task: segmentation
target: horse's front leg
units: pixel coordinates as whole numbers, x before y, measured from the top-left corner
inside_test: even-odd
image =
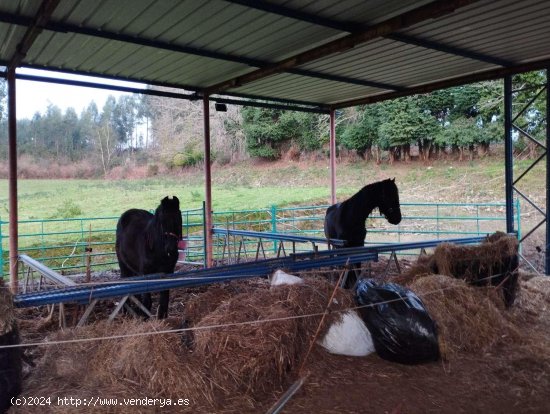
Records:
[[[151,293],[144,293],[143,295],[143,299],[142,303],[145,308],[150,312],[152,307],[152,300]],[[147,318],[149,317],[145,314],[143,315]]]
[[[169,294],[169,290],[164,290],[166,291],[161,291],[160,294],[159,305],[157,309],[157,317],[158,319],[162,319],[166,318],[168,314]]]

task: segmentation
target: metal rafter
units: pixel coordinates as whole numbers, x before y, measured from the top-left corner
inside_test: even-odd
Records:
[[[105,39],[119,41],[132,44],[198,56],[242,64],[256,68],[265,68],[272,64],[272,62],[208,50],[208,49],[179,45],[171,43],[148,39],[133,35],[121,33],[116,33],[89,27],[54,21],[47,21],[42,24],[43,29],[58,33],[73,33]],[[296,70],[288,70],[288,72],[296,75],[323,79],[346,83],[392,90],[402,90],[400,86],[371,81],[304,70]],[[31,27],[34,19],[5,12],[0,12],[0,22],[2,22]],[[199,89],[195,85],[192,89]]]
[[[377,38],[383,37],[426,20],[443,16],[451,13],[458,8],[474,3],[480,0],[438,0],[373,25],[366,30],[354,33],[299,54],[295,55],[264,68],[255,71],[211,86],[205,89],[205,93],[209,94],[222,92],[228,89],[241,86],[278,73],[283,72],[325,57],[348,50],[356,46]]]
[[[224,1],[282,16],[349,33],[355,33],[369,29],[369,26],[350,22],[341,22],[286,7],[281,5],[275,4],[260,0],[224,0]],[[386,38],[408,44],[419,46],[427,49],[431,49],[450,54],[501,66],[511,66],[512,62],[502,59],[489,56],[453,46],[408,35],[395,33],[385,36]]]
[[[498,79],[510,75],[543,69],[550,65],[550,59],[544,59],[544,60],[517,65],[510,67],[496,69],[484,71],[469,75],[463,76],[404,89],[403,91],[391,92],[369,97],[340,102],[330,106],[337,109],[342,108],[361,105],[370,104],[382,101],[418,94],[428,93],[433,91],[482,81]]]
[[[301,106],[309,106],[320,109],[324,112],[329,110],[327,106],[321,103],[316,102],[288,99],[284,99],[241,93],[224,93],[223,96],[229,96],[252,100],[259,100],[267,102],[271,102]],[[46,67],[41,65],[26,64],[22,67],[33,69],[46,70],[53,72],[67,74],[71,74],[83,76],[92,76],[104,79],[142,83],[144,83],[143,79],[138,79],[116,76],[112,76],[68,69],[59,69]],[[200,88],[187,85],[175,84],[167,82],[149,82],[148,80],[147,85],[154,86],[172,88],[180,90],[183,89],[195,92],[199,92]],[[6,77],[5,73],[0,72],[0,77]],[[0,59],[0,66],[4,64]],[[200,95],[196,95],[199,99]]]
[[[17,68],[38,36],[58,5],[61,0],[43,0],[34,18],[30,19],[27,29],[21,40],[17,46],[14,54],[8,64],[8,68]]]
[[[20,74],[16,74],[16,79],[38,82],[43,82],[63,85],[67,85],[100,89],[113,90],[131,93],[165,97],[177,99],[196,100],[201,98],[196,94],[189,94],[151,89],[144,89],[122,86],[98,84],[99,83],[75,80],[54,78],[50,77]],[[231,99],[220,97],[213,97],[209,100],[216,102],[244,106],[251,106],[275,109],[290,110],[326,114],[330,111],[328,108],[317,106],[299,106],[295,104],[280,104],[269,102],[257,102],[246,99]],[[2,71],[0,77],[5,75]]]

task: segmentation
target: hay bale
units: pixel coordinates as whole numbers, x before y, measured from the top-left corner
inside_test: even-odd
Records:
[[[422,300],[431,316],[436,322],[438,326],[440,342],[440,347],[443,357],[449,357],[460,351],[472,352],[478,354],[486,351],[499,342],[511,340],[519,340],[520,336],[517,330],[502,314],[492,299],[481,290],[471,287],[464,280],[456,279],[443,275],[433,275],[418,279],[409,286]]]
[[[198,363],[183,349],[176,334],[158,334],[153,335],[85,342],[78,342],[49,346],[36,370],[25,384],[23,396],[62,398],[68,396],[76,398],[89,398],[94,395],[103,398],[189,398],[191,402],[189,410],[197,411],[200,407],[211,411],[210,403],[213,399],[198,368]],[[147,322],[129,321],[113,324],[102,322],[77,329],[56,333],[50,337],[49,341],[77,340],[117,335],[130,335],[165,330],[168,326],[161,321],[152,320]],[[62,413],[75,411],[74,407],[52,405],[47,412],[42,406],[40,412]],[[140,409],[135,406],[117,407],[116,411],[105,408],[102,412],[130,413]],[[30,412],[27,406],[24,412]]]
[[[264,289],[269,287],[269,283],[265,280],[259,279],[257,280],[252,280],[232,281],[231,283],[215,284],[210,285],[203,291],[195,293],[185,301],[185,306],[184,319],[190,326],[194,325],[207,315],[212,312],[222,303],[234,296],[240,293],[247,293],[251,294],[259,289]]]
[[[435,273],[463,279],[476,286],[487,285],[500,286],[503,292],[505,305],[508,307],[512,305],[515,299],[517,287],[518,248],[519,244],[517,239],[504,233],[498,232],[490,236],[482,244],[475,246],[466,246],[449,243],[442,243],[435,248],[433,257],[435,262]]]
[[[221,398],[219,405],[234,398],[248,399],[251,403],[267,393],[279,391],[287,378],[299,362],[316,330],[334,287],[325,281],[312,279],[306,279],[303,285],[285,285],[257,291],[252,295],[247,293],[237,295],[222,304],[213,312],[202,319],[196,326],[201,327],[231,324],[235,325],[216,329],[200,330],[195,333],[196,353],[203,359],[216,393]],[[344,309],[353,305],[353,298],[349,292],[339,289],[334,304],[335,309]],[[325,321],[324,328],[319,337],[322,337],[332,322],[340,320],[342,315],[338,312],[333,312]],[[241,324],[246,321],[266,320],[277,319],[270,322],[254,324]],[[320,314],[316,317],[298,318],[293,317],[308,314]]]
[[[21,391],[22,375],[22,348],[0,348],[0,413],[6,412],[11,405],[10,398],[18,396]],[[4,284],[2,279],[0,279],[0,346],[15,345],[20,343],[19,333],[13,305],[13,299],[8,287]]]
[[[408,285],[414,281],[422,277],[437,273],[436,270],[435,259],[433,255],[422,254],[418,258],[415,263],[413,263],[411,267],[404,272],[392,278],[392,282],[403,285]]]
[[[517,313],[526,313],[542,321],[546,321],[550,320],[550,277],[546,276],[534,276],[527,280],[521,280],[520,283],[521,289],[516,302]]]

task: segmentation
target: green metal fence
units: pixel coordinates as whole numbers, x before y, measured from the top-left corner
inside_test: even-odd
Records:
[[[64,272],[82,272],[89,261],[94,269],[117,268],[114,250],[115,229],[118,217],[100,217],[71,219],[23,220],[19,222],[19,250],[56,270]],[[499,230],[505,231],[505,203],[401,203],[403,221],[397,227],[387,223],[384,218],[373,213],[367,221],[367,243],[393,243],[481,235]],[[269,208],[253,210],[218,211],[213,213],[213,225],[219,227],[323,237],[323,221],[327,205],[311,206],[282,208],[275,206]],[[187,261],[204,263],[204,226],[203,209],[182,211],[184,237],[188,239]],[[0,220],[0,269],[2,276],[8,273],[8,222]],[[223,249],[221,238],[216,238],[214,248],[214,257],[220,257]],[[516,227],[520,233],[520,202],[516,199]],[[277,242],[270,242],[270,252],[277,252]],[[249,240],[250,245],[256,241]]]

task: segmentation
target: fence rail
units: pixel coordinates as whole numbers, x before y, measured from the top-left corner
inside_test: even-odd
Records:
[[[89,261],[92,267],[97,270],[116,267],[117,261],[114,246],[117,217],[95,217],[97,218],[39,219],[19,221],[19,251],[55,270],[64,273],[83,272]],[[390,225],[381,216],[373,214],[367,221],[367,244],[396,243],[455,237],[468,237],[482,235],[499,230],[505,231],[505,203],[401,203],[403,221],[397,226]],[[327,205],[284,207],[273,206],[269,208],[254,210],[219,211],[213,212],[213,226],[236,230],[262,231],[324,238],[323,221]],[[182,210],[183,234],[188,240],[186,261],[204,263],[204,209]],[[8,273],[8,222],[0,220],[0,278]],[[220,234],[214,242],[214,258],[221,258],[224,242]],[[521,238],[519,200],[515,200],[515,224]],[[269,241],[269,251],[275,254],[280,241]],[[302,250],[311,249],[310,244],[306,243]]]

